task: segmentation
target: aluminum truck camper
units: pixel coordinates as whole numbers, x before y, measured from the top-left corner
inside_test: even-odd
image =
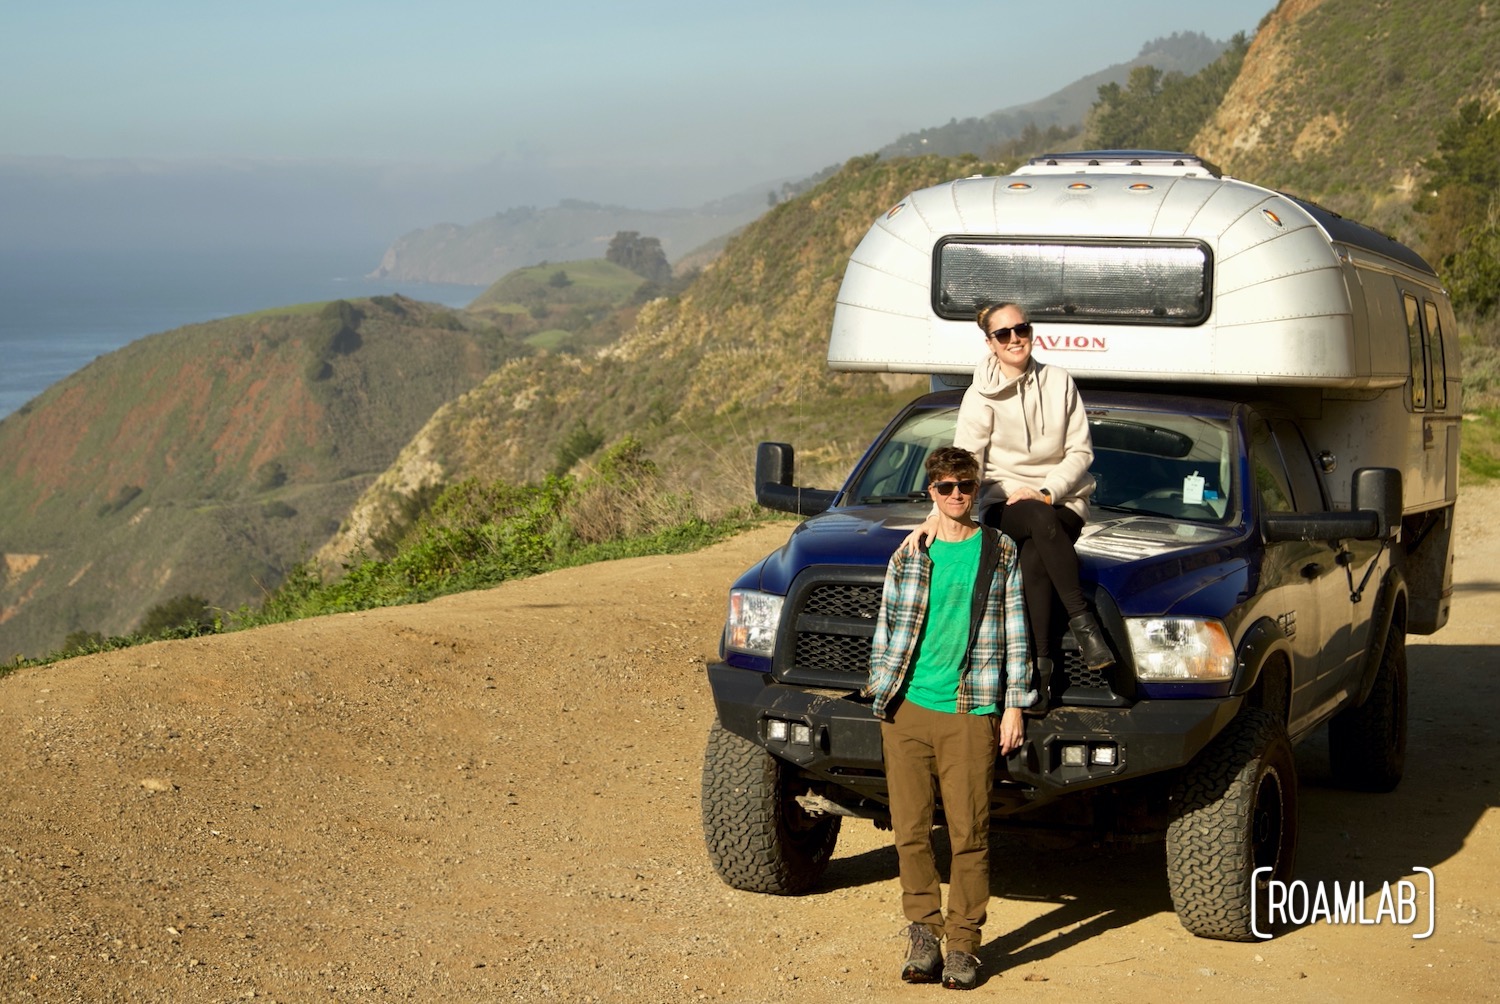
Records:
[[[973,318],[981,303],[1014,300],[1030,312],[1037,362],[1065,367],[1079,385],[1093,435],[1095,492],[1078,550],[1084,584],[1119,662],[1105,671],[1088,670],[1067,636],[1042,715],[1029,718],[1023,747],[998,763],[991,810],[998,826],[1130,843],[1165,840],[1168,884],[1180,922],[1199,936],[1248,941],[1264,933],[1254,920],[1269,881],[1292,878],[1299,820],[1292,747],[1326,724],[1333,775],[1351,788],[1388,792],[1402,779],[1406,731],[1406,634],[1438,631],[1449,615],[1460,415],[1460,373],[1453,311],[1433,269],[1401,243],[1304,201],[1227,177],[1188,153],[1105,151],[1039,157],[1006,177],[971,177],[912,193],[875,221],[850,258],[836,304],[827,357],[832,368],[930,374],[934,389],[897,413],[837,490],[796,486],[792,445],[761,443],[755,469],[760,503],[810,517],[732,586],[720,657],[707,670],[717,712],[705,753],[702,802],[706,847],[721,878],[737,888],[790,895],[816,885],[846,818],[888,819],[879,725],[861,696],[887,559],[928,510],[922,462],[951,441],[961,394],[985,348]]]

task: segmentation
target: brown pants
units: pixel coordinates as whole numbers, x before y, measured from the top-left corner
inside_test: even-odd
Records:
[[[994,717],[935,712],[902,700],[892,721],[882,723],[882,738],[895,844],[899,861],[903,911],[909,922],[922,923],[947,940],[947,951],[977,952],[989,896],[989,811],[996,753]],[[936,782],[941,798],[952,853],[946,920],[942,908],[940,881],[932,841]]]

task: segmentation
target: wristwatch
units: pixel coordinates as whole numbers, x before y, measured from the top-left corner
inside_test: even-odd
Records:
[[[1043,487],[1039,491],[1039,492],[1049,504],[1053,501],[1053,496],[1049,488]]]

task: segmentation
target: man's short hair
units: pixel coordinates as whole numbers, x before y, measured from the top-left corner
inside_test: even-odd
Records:
[[[929,482],[941,480],[945,476],[952,476],[956,479],[977,479],[979,471],[978,462],[974,454],[965,449],[954,446],[948,446],[937,449],[926,458],[925,467]]]

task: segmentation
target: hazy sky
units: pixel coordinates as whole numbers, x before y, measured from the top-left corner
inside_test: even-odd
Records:
[[[1218,40],[1255,29],[1272,0],[1090,0],[1045,4],[988,0],[764,0],[746,5],[703,0],[641,0],[635,3],[491,0],[260,0],[254,3],[211,0],[6,0],[0,48],[0,155],[82,158],[342,160],[513,168],[517,177],[566,177],[573,197],[651,207],[690,205],[775,178],[798,177],[884,145],[903,133],[1037,99],[1087,74],[1134,57],[1145,41],[1176,31],[1198,31]]]

